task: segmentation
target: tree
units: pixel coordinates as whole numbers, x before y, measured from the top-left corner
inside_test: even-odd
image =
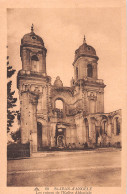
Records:
[[[20,127],[17,131],[13,132],[11,132],[11,136],[15,143],[16,142],[20,142],[21,138],[21,132]]]
[[[14,98],[15,91],[11,91],[12,81],[10,81],[12,80],[8,81],[7,86],[7,132],[11,131],[10,130],[10,127],[12,127],[12,125],[14,122],[15,116],[17,115],[17,111],[14,111],[13,108],[14,107],[16,106],[17,98]],[[9,57],[7,57],[7,78],[11,78],[13,74],[14,74],[16,70],[13,69],[12,66],[9,65]]]

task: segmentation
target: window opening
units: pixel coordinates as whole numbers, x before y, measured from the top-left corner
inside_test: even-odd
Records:
[[[87,67],[87,75],[88,77],[92,77],[93,75],[93,68],[91,64],[88,64]]]
[[[78,67],[76,67],[76,79],[78,79]]]

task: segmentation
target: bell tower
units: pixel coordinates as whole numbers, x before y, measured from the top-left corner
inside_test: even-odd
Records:
[[[40,37],[34,33],[34,28],[32,24],[31,28],[31,32],[28,34],[24,35],[24,36],[21,40],[20,53],[22,64],[22,69],[23,71],[27,71],[29,73],[38,73],[44,75],[46,75],[46,56],[47,50],[44,45],[44,43],[41,37]]]
[[[37,122],[38,114],[40,115],[38,116],[45,118],[45,120],[47,120],[48,114],[48,96],[49,90],[51,83],[51,79],[46,73],[46,56],[47,50],[44,45],[42,38],[34,33],[34,28],[32,24],[31,28],[31,32],[27,34],[25,34],[21,40],[20,53],[20,55],[22,63],[22,69],[18,72],[17,81],[17,87],[19,91],[20,104],[21,122],[21,143],[25,144],[26,143],[30,142],[31,139],[32,141],[32,146],[33,152],[37,152]],[[43,131],[45,134],[46,127],[45,127]],[[45,145],[47,141],[46,139],[45,139],[43,142],[45,141]]]
[[[94,48],[86,43],[85,35],[84,38],[83,43],[75,52],[75,58],[73,63],[74,71],[74,80],[75,91],[78,91],[83,97],[82,101],[83,103],[82,108],[83,106],[83,111],[87,113],[85,114],[96,113],[100,113],[104,112],[104,88],[105,86],[102,79],[98,79],[98,62],[99,58],[96,54],[96,52]]]
[[[74,69],[74,78],[76,82],[79,80],[87,78],[89,78],[93,80],[94,80],[98,79],[97,70],[97,62],[99,58],[98,57],[95,50],[92,46],[88,45],[87,46],[86,40],[84,35],[84,37],[83,43],[75,52],[75,58],[73,63]]]

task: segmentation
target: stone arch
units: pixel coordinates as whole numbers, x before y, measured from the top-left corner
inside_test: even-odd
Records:
[[[107,118],[104,114],[102,117],[101,126],[100,133],[101,135],[106,134],[107,134],[108,126],[108,116]]]
[[[57,117],[62,118],[64,117],[65,113],[65,102],[63,98],[59,97],[55,98],[53,102],[54,112],[57,116]],[[57,104],[58,101],[59,104]]]
[[[60,96],[56,96],[52,101],[52,106],[54,110],[56,108],[55,103],[58,99],[59,100],[62,101],[63,105],[63,110],[65,110],[65,107],[66,105],[64,97],[63,97],[59,95]]]
[[[113,131],[115,135],[120,135],[121,133],[121,116],[117,114],[117,115],[114,116],[112,120],[113,126]]]
[[[100,133],[101,129],[100,124],[100,118],[96,117],[92,117],[94,118],[95,129],[95,133],[96,137],[95,136],[96,140],[96,145],[98,145],[99,139],[101,135]]]
[[[41,123],[43,127],[43,125],[46,125],[46,121],[44,117],[38,116],[37,117],[37,122]]]

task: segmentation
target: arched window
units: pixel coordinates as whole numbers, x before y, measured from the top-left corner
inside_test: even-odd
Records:
[[[31,58],[31,60],[38,61],[38,57],[35,55],[34,54]]]
[[[63,101],[59,99],[58,98],[55,102],[55,108],[60,109],[62,110],[63,108]]]
[[[55,102],[55,112],[58,118],[63,118],[64,116],[64,105],[62,100],[61,99],[57,99]]]
[[[76,67],[76,79],[78,79],[78,67]]]
[[[91,64],[88,64],[87,67],[87,75],[88,77],[92,77],[93,75],[93,68]]]
[[[107,132],[107,121],[105,119],[102,124],[102,130],[105,135]]]
[[[32,71],[40,72],[39,71],[39,60],[37,56],[35,55],[34,54],[31,58],[32,67]]]

